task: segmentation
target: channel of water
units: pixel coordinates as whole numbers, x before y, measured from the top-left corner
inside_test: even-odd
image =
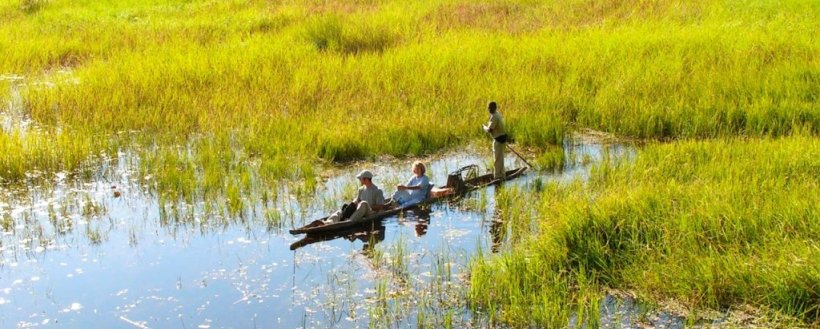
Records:
[[[292,183],[269,187],[278,198],[269,205],[250,200],[250,211],[243,212],[242,218],[216,219],[193,210],[193,221],[168,220],[157,197],[140,185],[135,155],[122,152],[100,160],[98,171],[90,178],[77,178],[71,173],[46,174],[33,172],[29,176],[47,176],[48,185],[0,188],[0,308],[0,328],[66,327],[71,328],[232,328],[417,327],[421,322],[436,327],[446,318],[456,327],[484,327],[486,319],[480,314],[472,314],[463,306],[466,267],[471,259],[509,250],[510,244],[504,220],[495,215],[496,186],[473,192],[454,202],[433,204],[427,209],[384,219],[375,231],[360,231],[290,249],[303,237],[287,234],[287,230],[328,214],[356,193],[355,173],[366,168],[377,174],[374,182],[388,194],[410,177],[411,159],[356,163],[328,170],[319,186],[308,194],[294,192]],[[617,158],[634,154],[634,148],[582,137],[564,144],[565,161],[561,171],[534,171],[503,186],[527,192],[548,181],[585,180],[591,167],[606,157]],[[472,163],[486,170],[491,157],[488,145],[470,146],[423,159],[433,183],[443,184],[449,172]],[[608,296],[601,302],[602,323],[620,327],[633,326],[631,318],[647,318],[646,311],[633,301]],[[3,130],[27,131],[31,123],[10,103],[3,115]],[[683,326],[683,319],[656,312],[649,322],[669,327]],[[507,168],[525,165],[511,153],[505,160]],[[201,209],[205,200],[187,208]],[[12,93],[11,102],[19,102],[19,94]],[[270,216],[278,218],[271,227]]]
[[[0,235],[0,327],[35,327],[58,323],[66,327],[230,328],[265,327],[365,327],[373,321],[384,321],[392,326],[415,326],[419,315],[412,305],[446,296],[456,301],[464,285],[461,275],[470,259],[481,251],[505,250],[493,217],[495,187],[479,190],[452,204],[433,204],[427,212],[412,212],[383,220],[379,232],[362,232],[310,244],[293,251],[288,247],[302,237],[288,234],[286,229],[322,216],[353,195],[356,188],[354,174],[365,168],[378,174],[374,181],[388,193],[409,177],[410,160],[393,160],[376,163],[359,163],[331,170],[331,175],[317,188],[312,197],[298,198],[282,187],[279,193],[280,216],[293,218],[280,228],[271,228],[257,211],[235,224],[208,227],[209,218],[197,218],[195,223],[162,223],[157,199],[140,187],[129,154],[120,154],[102,162],[100,172],[90,181],[71,179],[69,173],[55,173],[48,188],[19,191],[4,189],[0,193],[0,216],[13,224]],[[631,151],[622,145],[584,144],[568,145],[566,166],[562,172],[533,172],[504,186],[526,189],[537,181],[584,179],[590,166],[605,156],[621,156]],[[490,151],[478,146],[425,159],[431,179],[442,184],[448,172],[467,164],[478,164],[484,168]],[[479,322],[461,307],[444,300],[436,308],[452,308],[456,323],[466,324]],[[523,165],[513,156],[506,157],[507,167]]]

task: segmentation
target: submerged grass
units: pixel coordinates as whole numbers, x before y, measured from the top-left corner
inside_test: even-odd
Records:
[[[385,249],[378,246],[367,254],[378,273],[367,307],[368,319],[368,328],[395,328],[414,324],[419,328],[441,328],[468,327],[476,325],[480,320],[464,317],[464,295],[466,291],[463,280],[454,274],[461,271],[461,266],[455,258],[460,258],[457,252],[447,247],[434,251],[409,252],[405,240],[400,237],[396,244]]]
[[[709,308],[723,309],[746,304],[781,313],[816,325],[820,310],[818,266],[820,230],[820,198],[816,192],[820,186],[820,141],[814,137],[796,137],[756,140],[738,139],[707,141],[685,141],[664,145],[652,145],[640,152],[634,162],[616,161],[597,166],[588,183],[548,184],[544,189],[538,220],[541,230],[531,242],[497,258],[477,260],[472,272],[471,298],[474,307],[491,310],[497,320],[514,324],[558,326],[567,325],[567,315],[594,298],[585,297],[584,291],[596,286],[631,290],[650,300],[674,298],[694,310]]]

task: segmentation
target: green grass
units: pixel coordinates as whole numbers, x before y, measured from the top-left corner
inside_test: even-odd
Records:
[[[318,166],[383,156],[418,156],[486,137],[478,126],[486,120],[485,102],[496,99],[514,137],[521,144],[543,150],[536,163],[545,168],[560,168],[564,154],[557,147],[572,130],[589,128],[626,137],[673,142],[641,150],[635,163],[603,165],[588,184],[558,185],[540,182],[542,224],[537,239],[544,247],[522,246],[527,227],[519,223],[510,228],[516,252],[496,260],[479,260],[473,274],[473,306],[488,308],[496,321],[562,325],[573,311],[594,323],[597,292],[606,287],[628,288],[649,299],[674,297],[696,308],[722,307],[743,303],[770,308],[816,324],[817,302],[817,259],[817,137],[820,132],[820,2],[809,0],[574,0],[318,1],[0,0],[0,76],[21,75],[23,81],[0,80],[1,89],[18,88],[24,101],[3,109],[33,119],[34,130],[8,129],[0,133],[0,172],[3,184],[25,184],[32,173],[82,172],[95,167],[101,157],[123,151],[133,156],[144,188],[158,194],[162,223],[192,219],[197,211],[240,220],[288,179],[305,182],[293,189],[304,196],[317,187]],[[515,210],[519,193],[511,191],[500,199],[512,218],[528,218],[534,209]],[[268,226],[282,226],[288,211],[269,210]],[[191,208],[206,198],[204,209]]]
[[[0,72],[24,74],[30,81],[52,81],[55,69],[68,68],[74,83],[59,82],[54,86],[30,84],[23,90],[27,109],[38,123],[51,127],[72,127],[77,135],[97,137],[135,131],[140,138],[131,142],[145,157],[181,145],[220,142],[215,152],[260,162],[265,174],[278,179],[298,174],[282,163],[355,160],[383,154],[416,156],[483,137],[477,125],[485,120],[484,103],[497,99],[518,142],[530,145],[560,144],[570,124],[636,137],[659,138],[785,135],[797,130],[817,133],[820,68],[816,39],[818,6],[814,1],[793,0],[775,5],[765,1],[570,1],[543,3],[520,1],[427,1],[297,2],[227,1],[166,2],[138,0],[109,3],[66,1],[5,1],[0,6],[0,50]],[[231,168],[216,168],[215,176],[231,177]],[[170,174],[163,168],[151,168],[162,181]],[[203,156],[194,154],[191,161],[198,167]]]
[[[588,183],[548,184],[544,189],[538,209],[539,233],[529,242],[500,257],[477,260],[472,272],[471,298],[475,307],[492,309],[497,320],[515,325],[566,326],[566,314],[584,308],[585,301],[596,300],[583,291],[599,291],[603,287],[635,291],[644,299],[661,301],[671,297],[693,309],[722,309],[747,304],[781,313],[815,325],[820,314],[819,274],[820,205],[820,142],[816,137],[791,137],[775,139],[738,139],[707,141],[687,141],[647,146],[634,161],[618,161],[598,166]],[[525,215],[511,220],[529,222]]]
[[[68,132],[54,133],[49,133],[37,131],[29,131],[23,132],[15,130],[11,132],[0,133],[0,182],[5,184],[26,181],[34,183],[44,183],[53,177],[47,174],[62,171],[74,174],[87,169],[84,164],[99,156],[101,152],[110,149],[105,140],[95,140],[82,135],[74,135]]]

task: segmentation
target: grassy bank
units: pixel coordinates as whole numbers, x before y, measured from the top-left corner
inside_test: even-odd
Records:
[[[796,130],[816,133],[820,122],[817,100],[820,89],[820,48],[816,42],[819,6],[815,1],[759,2],[737,1],[565,1],[544,3],[520,1],[359,1],[218,1],[175,2],[136,0],[119,2],[8,0],[0,2],[0,50],[0,72],[22,74],[31,82],[52,81],[55,70],[68,68],[72,80],[53,84],[29,83],[24,91],[26,107],[36,122],[51,127],[71,126],[75,134],[94,139],[120,132],[137,132],[134,146],[145,157],[172,152],[176,146],[201,143],[223,145],[214,155],[191,155],[192,166],[205,167],[198,159],[223,156],[260,162],[272,177],[298,176],[299,172],[281,163],[315,164],[314,160],[347,161],[383,154],[418,155],[483,137],[477,125],[485,120],[485,101],[497,99],[518,141],[530,145],[559,144],[570,124],[631,136],[650,138],[706,137],[739,135],[764,136],[789,134]],[[212,167],[214,176],[230,177],[233,166]],[[144,168],[164,180],[169,169],[161,166]],[[192,149],[211,149],[194,144]]]
[[[578,310],[586,318],[598,316],[596,303],[604,287],[634,291],[647,300],[663,301],[669,298],[682,302],[691,310],[736,308],[745,304],[790,315],[815,326],[820,315],[820,271],[818,241],[820,237],[820,197],[816,192],[820,186],[820,141],[813,137],[794,137],[781,139],[710,141],[689,141],[646,147],[633,162],[621,161],[598,166],[588,183],[548,184],[540,196],[537,219],[540,233],[508,255],[488,260],[479,259],[473,269],[471,295],[475,307],[494,310],[498,320],[516,325],[562,326],[567,324],[567,314]],[[524,215],[506,220],[528,222],[531,217]]]
[[[551,151],[538,161],[556,164],[555,148],[572,128],[589,128],[628,137],[679,142],[647,147],[636,161],[603,165],[588,184],[546,185],[538,210],[542,228],[534,243],[498,259],[479,260],[472,277],[474,307],[487,309],[501,321],[513,324],[563,325],[574,310],[593,314],[600,289],[611,287],[633,290],[650,300],[672,297],[694,308],[724,307],[744,303],[769,308],[811,323],[817,319],[817,236],[818,134],[820,130],[820,1],[721,0],[413,1],[308,1],[0,0],[0,76],[21,75],[23,80],[0,79],[1,89],[18,88],[23,102],[3,107],[33,120],[36,130],[5,129],[0,137],[0,173],[4,184],[23,183],[31,172],[79,171],[95,167],[96,159],[116,151],[132,152],[141,182],[165,203],[201,201],[233,216],[267,197],[283,177],[304,180],[306,190],[316,185],[316,165],[371,158],[381,155],[417,156],[485,137],[478,126],[486,120],[485,102],[496,99],[517,142]],[[528,218],[530,211],[510,212],[511,220]],[[515,241],[525,240],[519,227]]]

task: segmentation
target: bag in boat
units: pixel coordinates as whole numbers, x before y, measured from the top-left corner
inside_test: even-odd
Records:
[[[448,174],[447,185],[448,188],[452,188],[455,192],[459,194],[465,192],[468,188],[465,181],[465,175],[467,180],[477,177],[478,169],[477,165],[469,165],[459,169]]]
[[[355,211],[357,207],[356,203],[351,202],[351,203],[344,203],[341,209],[341,216],[340,221],[348,220],[352,215]]]

